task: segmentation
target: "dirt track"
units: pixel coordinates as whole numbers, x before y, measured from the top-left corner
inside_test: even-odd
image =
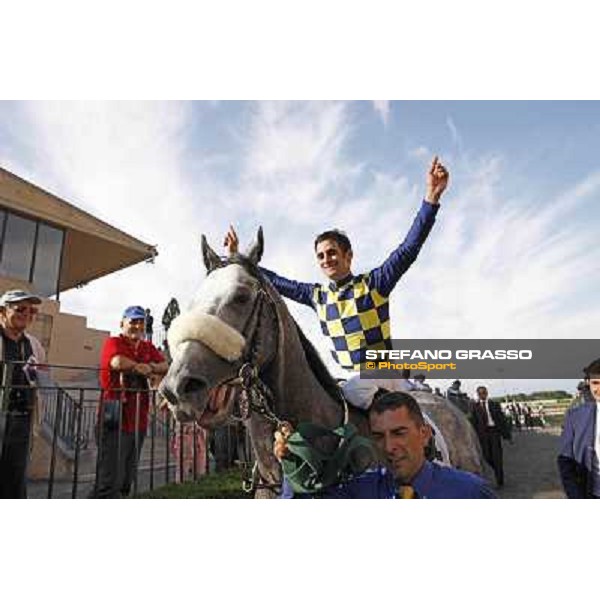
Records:
[[[561,485],[556,465],[560,428],[555,427],[513,433],[514,444],[504,443],[505,487],[497,492],[500,497],[505,499],[528,498],[544,499],[549,498],[565,498]]]

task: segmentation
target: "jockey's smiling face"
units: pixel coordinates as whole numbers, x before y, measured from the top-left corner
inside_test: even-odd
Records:
[[[317,244],[316,249],[316,256],[319,266],[326,277],[336,282],[342,280],[350,274],[353,255],[351,250],[344,251],[340,246],[337,241],[330,239],[325,239]]]
[[[431,437],[431,431],[428,425],[424,423],[417,423],[414,417],[410,415],[406,406],[378,413],[372,410],[369,414],[369,419],[372,439],[378,448],[385,456],[394,472],[395,478],[401,483],[409,484],[421,468],[425,460],[425,449]]]

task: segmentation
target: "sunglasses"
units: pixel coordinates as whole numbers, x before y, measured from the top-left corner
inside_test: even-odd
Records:
[[[32,316],[38,314],[39,310],[37,307],[29,306],[10,306],[9,304],[9,308],[13,311],[19,314],[25,314],[29,312]]]

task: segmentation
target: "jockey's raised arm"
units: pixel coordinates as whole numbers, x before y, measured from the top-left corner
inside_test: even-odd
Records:
[[[351,243],[345,233],[336,229],[326,231],[317,236],[314,245],[315,258],[327,283],[307,283],[285,278],[273,271],[261,268],[262,272],[284,297],[311,307],[316,310],[324,335],[331,340],[333,357],[343,370],[358,371],[362,362],[361,348],[374,349],[390,349],[392,336],[389,312],[389,296],[402,276],[415,261],[435,222],[441,196],[447,187],[449,179],[448,171],[435,155],[426,173],[426,189],[422,204],[405,238],[382,264],[367,273],[354,275],[351,269],[353,254]],[[239,240],[234,228],[230,226],[223,243],[232,255],[238,252]]]

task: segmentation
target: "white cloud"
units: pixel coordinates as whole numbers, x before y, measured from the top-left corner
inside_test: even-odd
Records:
[[[36,176],[30,179],[98,217],[148,243],[159,245],[159,255],[154,266],[140,265],[94,282],[80,290],[69,291],[62,295],[63,310],[86,314],[92,326],[115,330],[123,307],[129,304],[142,304],[160,312],[171,296],[190,295],[194,279],[199,279],[199,240],[202,224],[211,221],[214,207],[210,205],[197,206],[197,195],[181,170],[186,139],[185,131],[191,120],[190,105],[177,103],[34,102],[23,104],[20,127],[33,148]]]
[[[266,102],[255,105],[245,140],[242,182],[236,203],[257,212],[266,212],[273,217],[289,217],[292,210],[295,222],[311,222],[317,212],[323,220],[350,188],[358,167],[347,164],[341,157],[341,152],[350,130],[349,118],[346,104],[335,102]]]
[[[432,156],[432,152],[425,146],[419,146],[409,151],[409,156],[413,158],[420,159],[426,158]]]
[[[236,121],[228,146],[209,151],[195,148],[190,155],[191,133],[199,106],[185,103],[30,103],[22,105],[15,126],[30,148],[27,156],[15,148],[3,147],[2,156],[16,171],[129,233],[158,246],[160,253],[155,265],[138,265],[62,295],[65,309],[89,315],[91,325],[115,330],[122,307],[135,302],[150,306],[157,317],[172,295],[186,305],[203,276],[199,247],[200,234],[205,232],[216,250],[221,251],[221,237],[230,222],[238,227],[243,248],[251,241],[259,224],[265,226],[265,264],[289,277],[307,281],[320,280],[311,249],[315,233],[336,225],[348,231],[355,247],[355,271],[366,271],[380,264],[407,233],[423,196],[424,177],[415,180],[349,156],[345,150],[354,126],[347,103],[306,103],[275,102],[244,105],[244,118]],[[397,338],[587,337],[600,326],[600,310],[593,301],[599,291],[593,270],[600,257],[594,230],[576,228],[600,193],[600,172],[594,172],[541,205],[526,189],[519,198],[506,195],[512,166],[510,157],[492,154],[474,159],[462,151],[460,134],[450,116],[447,123],[461,157],[444,156],[451,172],[451,187],[443,198],[438,220],[416,263],[401,280],[392,296],[392,329]],[[293,314],[326,357],[328,348],[312,310],[290,304]],[[408,157],[421,159],[432,154],[423,146],[408,151]],[[241,166],[231,177],[223,177],[221,169],[229,163]]]
[[[454,122],[452,118],[448,116],[446,120],[446,123],[450,131],[453,142],[456,147],[460,150],[462,150],[462,139],[459,132],[457,127]]]
[[[387,126],[389,121],[390,115],[390,101],[386,100],[373,100],[373,107],[376,112],[381,119],[382,123]]]
[[[600,254],[592,231],[580,231],[573,221],[565,221],[564,205],[550,198],[545,209],[528,208],[528,198],[506,199],[500,181],[496,176],[500,162],[492,158],[465,175],[459,174],[463,184],[459,193],[443,203],[436,225],[419,259],[407,276],[408,294],[398,294],[392,313],[403,330],[395,329],[400,337],[528,338],[587,337],[591,323],[600,324],[600,308],[596,309],[590,296],[584,293]],[[571,319],[570,297],[589,297],[590,321]],[[565,193],[572,200],[581,186],[576,186],[573,193]],[[600,191],[599,181],[595,191]]]

